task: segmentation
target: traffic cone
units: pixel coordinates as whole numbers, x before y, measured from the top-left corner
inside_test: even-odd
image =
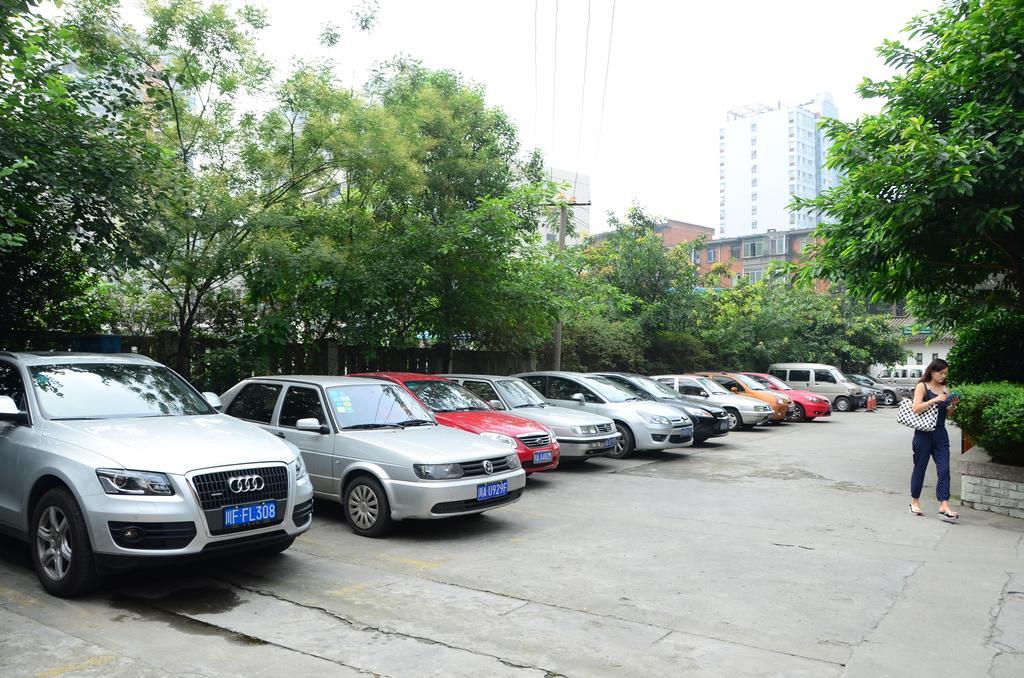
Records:
[[[877,403],[876,398],[873,394],[869,395],[867,400],[866,411],[871,412],[877,410]]]

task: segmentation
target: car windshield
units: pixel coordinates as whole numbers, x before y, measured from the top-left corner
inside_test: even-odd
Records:
[[[869,377],[861,375],[844,375],[847,379],[857,384],[864,386],[873,386],[876,382]]]
[[[635,376],[630,378],[630,381],[649,395],[661,399],[669,398],[676,400],[681,400],[679,393],[667,385],[663,383],[646,376]]]
[[[752,378],[769,388],[786,391],[793,390],[790,386],[781,380],[771,375],[759,375]]]
[[[761,391],[768,390],[762,383],[748,376],[736,373],[735,378],[748,388],[754,391]]]
[[[434,380],[405,381],[406,386],[415,393],[421,401],[435,412],[490,410],[490,406],[481,399],[463,387],[453,382]]]
[[[216,414],[215,410],[181,378],[169,369],[161,365],[117,363],[78,363],[33,366],[29,367],[33,386],[42,409],[49,418],[58,420],[99,419],[199,415]]]
[[[403,389],[397,385],[372,383],[329,387],[327,391],[329,404],[341,428],[368,428],[400,426],[426,422],[433,424],[433,417],[426,409]]]
[[[706,377],[698,377],[693,380],[710,394],[729,395],[732,393],[716,382]]]
[[[547,406],[542,396],[526,382],[520,379],[503,379],[495,382],[495,386],[510,408],[541,407]]]
[[[609,402],[615,403],[620,402],[643,400],[633,392],[629,388],[603,376],[590,375],[586,377],[586,384]]]

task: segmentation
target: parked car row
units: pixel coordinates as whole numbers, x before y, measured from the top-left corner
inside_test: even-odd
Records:
[[[795,389],[774,374],[789,367],[773,366],[772,374],[716,372],[649,377],[631,373],[540,371],[511,376],[382,372],[343,376],[268,376],[247,378],[221,395],[201,393],[168,368],[140,355],[0,353],[0,464],[10,471],[0,476],[0,529],[29,542],[34,567],[43,586],[54,595],[72,596],[92,588],[104,574],[127,568],[248,551],[275,553],[285,550],[312,524],[314,499],[338,502],[354,533],[376,538],[404,519],[437,519],[488,511],[516,502],[525,491],[527,474],[555,471],[560,464],[603,456],[622,459],[637,450],[675,450],[763,423],[811,419],[832,414],[828,396]]]

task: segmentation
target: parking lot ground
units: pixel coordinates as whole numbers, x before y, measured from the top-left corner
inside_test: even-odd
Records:
[[[0,676],[280,676],[284,675],[485,676],[1022,676],[1024,666],[1024,521],[964,509],[956,525],[938,518],[932,474],[924,492],[925,518],[907,513],[911,431],[896,424],[894,410],[837,414],[829,420],[736,432],[718,442],[676,453],[642,453],[626,461],[595,460],[531,478],[521,502],[480,517],[403,524],[385,540],[354,537],[334,505],[318,502],[314,527],[286,554],[131,574],[110,580],[100,593],[67,602],[48,596],[37,585],[23,545],[0,540]],[[954,450],[959,450],[959,433],[951,427]]]

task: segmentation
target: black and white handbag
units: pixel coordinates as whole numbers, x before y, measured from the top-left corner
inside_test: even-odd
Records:
[[[901,424],[916,430],[930,432],[935,430],[938,422],[938,405],[932,405],[920,413],[913,412],[913,400],[905,398],[900,401],[897,416],[897,422]]]

